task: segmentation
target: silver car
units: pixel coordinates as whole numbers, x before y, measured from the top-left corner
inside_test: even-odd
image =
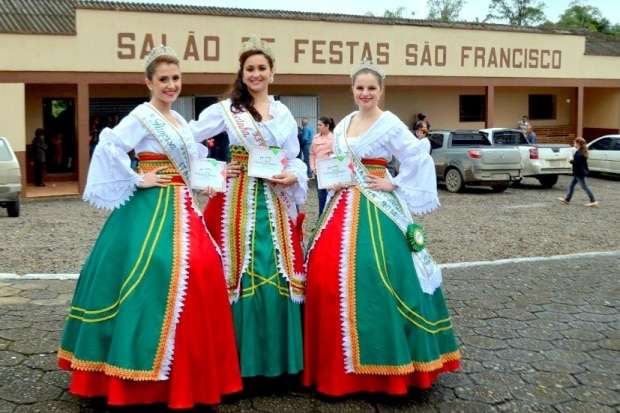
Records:
[[[18,217],[20,212],[20,195],[22,188],[20,167],[17,159],[7,139],[0,136],[0,207],[6,207],[9,217]]]

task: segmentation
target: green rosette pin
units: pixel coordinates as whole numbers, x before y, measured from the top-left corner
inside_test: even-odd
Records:
[[[419,252],[423,250],[426,246],[426,235],[424,230],[422,226],[418,224],[413,223],[408,225],[407,230],[406,236],[409,244],[410,249],[414,252]]]

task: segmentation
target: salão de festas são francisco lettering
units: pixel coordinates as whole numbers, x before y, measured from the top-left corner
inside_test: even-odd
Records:
[[[433,67],[454,66],[476,68],[538,69],[558,70],[562,68],[562,51],[558,49],[518,48],[470,45],[451,46],[443,44],[432,44],[426,41],[420,42],[410,42],[394,47],[387,41],[337,40],[295,38],[285,40],[290,43],[290,55],[292,63],[301,64],[326,65],[354,64],[364,59],[370,59],[380,66],[400,62],[406,66]],[[216,35],[199,35],[190,31],[180,47],[179,43],[175,43],[182,61],[205,61],[218,62],[221,58],[221,38]],[[143,59],[155,45],[168,45],[168,36],[164,33],[159,34],[122,32],[117,34],[117,57],[124,60]],[[262,38],[266,43],[277,44],[276,38]],[[240,44],[248,38],[241,37]]]

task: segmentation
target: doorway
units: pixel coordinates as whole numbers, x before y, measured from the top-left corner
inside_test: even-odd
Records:
[[[43,98],[43,124],[47,146],[47,173],[46,180],[54,181],[77,180],[77,149],[75,115],[75,102],[73,98]]]

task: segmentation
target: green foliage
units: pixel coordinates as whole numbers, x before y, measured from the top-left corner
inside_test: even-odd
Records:
[[[604,17],[599,9],[596,7],[581,3],[580,1],[572,1],[569,6],[560,17],[559,21],[557,22],[556,27],[563,28],[584,29],[592,32],[596,32],[616,36],[620,36],[620,24],[612,25],[609,20]]]
[[[518,26],[531,26],[545,22],[545,15],[543,11],[544,6],[544,2],[535,2],[535,0],[491,0],[489,7],[489,12],[485,21],[494,20],[504,21],[511,25]]]
[[[465,3],[465,0],[428,0],[427,5],[429,12],[427,18],[430,19],[444,21],[446,22],[458,20],[461,11]]]

